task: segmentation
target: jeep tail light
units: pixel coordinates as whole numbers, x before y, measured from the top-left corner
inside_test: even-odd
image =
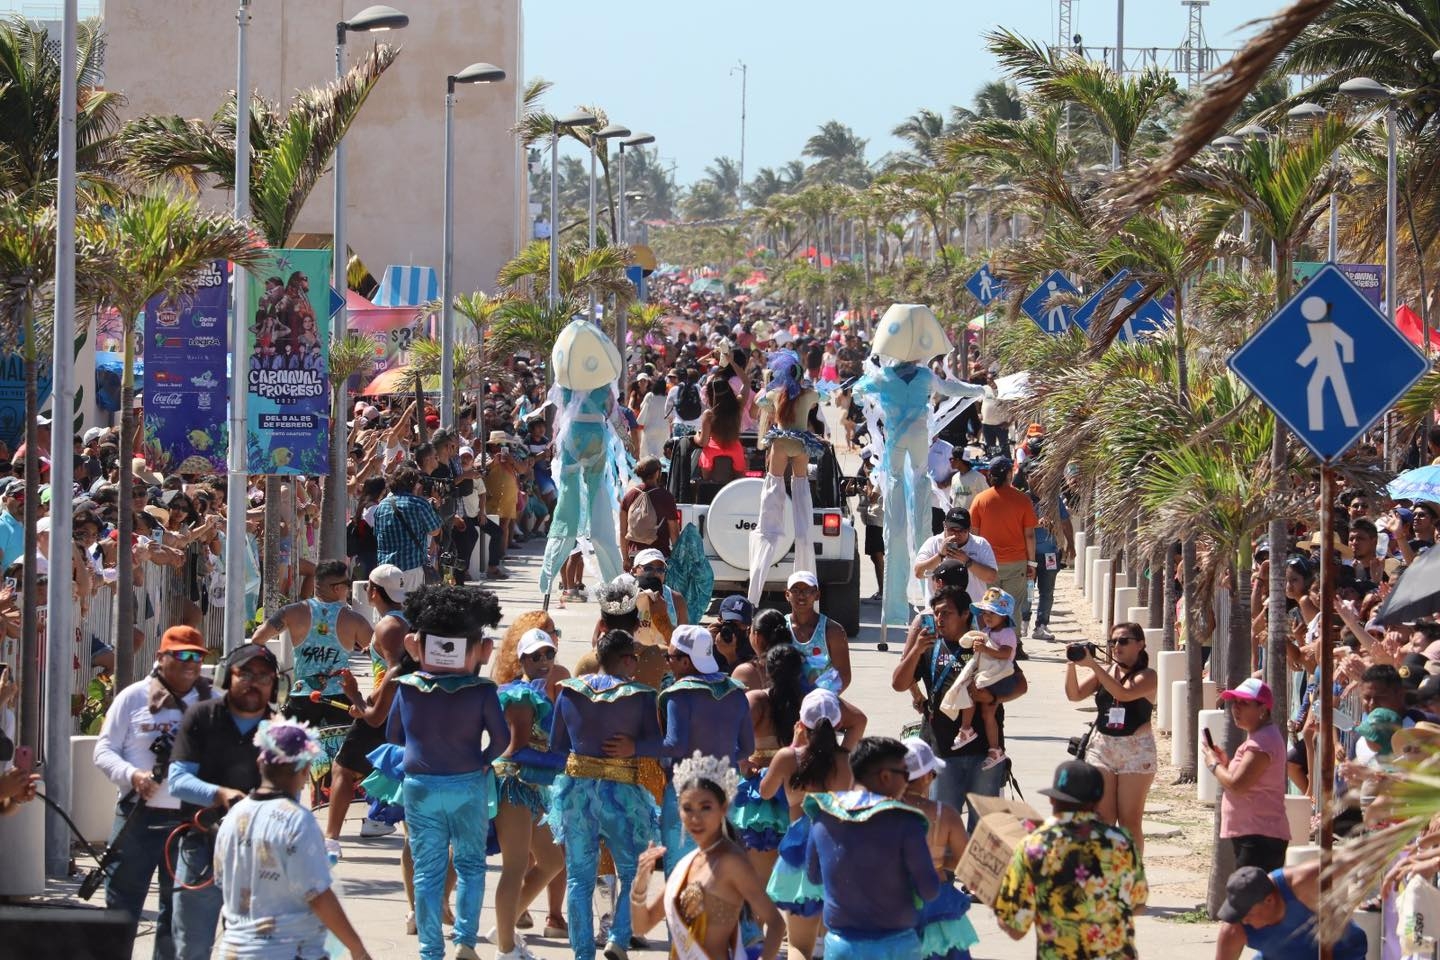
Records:
[[[747,478],[760,478],[765,476],[764,471],[751,470],[744,473],[743,476]]]
[[[839,536],[841,528],[841,518],[839,514],[832,513],[824,514],[822,525],[822,531],[824,536],[831,537]]]

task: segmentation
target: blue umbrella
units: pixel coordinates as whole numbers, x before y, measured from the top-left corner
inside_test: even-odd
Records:
[[[1397,500],[1404,499],[1440,502],[1440,465],[1428,465],[1407,471],[1399,475],[1387,485],[1387,491],[1392,498]]]

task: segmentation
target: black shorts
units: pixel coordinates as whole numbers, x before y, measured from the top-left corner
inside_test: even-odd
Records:
[[[1246,866],[1259,867],[1267,872],[1283,867],[1285,863],[1288,841],[1284,839],[1258,835],[1246,835],[1230,838],[1235,855],[1235,868]]]
[[[886,549],[883,532],[883,527],[866,524],[864,528],[865,533],[864,546],[864,552],[866,556],[872,556],[884,553]]]
[[[355,720],[350,729],[335,759],[336,764],[366,777],[374,769],[367,757],[369,753],[386,742],[385,727],[372,725],[363,720]]]

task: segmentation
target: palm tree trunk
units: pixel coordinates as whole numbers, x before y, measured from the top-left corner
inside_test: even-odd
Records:
[[[1189,727],[1184,761],[1176,782],[1191,783],[1196,781],[1199,735],[1199,714],[1202,704],[1204,662],[1202,637],[1203,619],[1198,584],[1198,566],[1196,540],[1192,534],[1182,542],[1183,586],[1185,605],[1185,621],[1184,625],[1187,659],[1187,666]]]
[[[132,370],[134,359],[133,309],[122,313],[124,348],[121,376],[121,397],[120,462],[118,500],[117,593],[117,628],[115,640],[116,691],[135,681],[134,655],[135,651],[134,636],[136,624],[134,550],[133,542],[134,522],[133,488],[134,479],[131,461],[135,455],[131,440],[134,429],[134,387]],[[244,509],[244,504],[230,504],[229,509]]]
[[[38,386],[39,351],[36,341],[33,303],[28,292],[20,300],[25,340],[25,407],[27,414],[25,427],[24,490],[23,518],[24,528],[23,555],[24,559],[21,588],[22,642],[24,646],[19,736],[23,742],[38,750],[41,745],[41,725],[43,678],[40,667],[44,660],[44,642],[39,633],[39,612],[41,598],[38,587],[38,539],[36,531],[39,503],[39,462],[37,417],[39,413]]]
[[[1165,561],[1166,553],[1163,546],[1151,552],[1149,566],[1149,576],[1147,606],[1148,619],[1147,627],[1151,629],[1163,628],[1164,622],[1164,610],[1166,598],[1165,573],[1166,565]],[[1076,558],[1078,562],[1084,558]]]
[[[1177,645],[1175,616],[1179,597],[1177,586],[1177,562],[1173,543],[1166,543],[1165,548],[1165,559],[1164,568],[1165,576],[1164,589],[1165,599],[1163,607],[1163,630],[1162,649],[1167,652],[1175,650]]]
[[[296,555],[296,544],[293,537],[293,528],[281,503],[283,482],[279,476],[266,476],[265,481],[264,540],[261,603],[266,617],[273,615],[283,605],[280,580],[281,548],[282,539],[287,535],[286,528],[290,527],[292,540],[291,551],[291,566],[294,570]]]
[[[1242,541],[1240,561],[1232,565],[1230,573],[1230,617],[1220,672],[1216,672],[1216,665],[1212,663],[1212,675],[1222,677],[1226,689],[1233,689],[1249,675],[1251,631],[1249,611],[1250,573],[1249,540]],[[1235,858],[1232,846],[1220,837],[1221,805],[1216,803],[1213,815],[1213,847],[1214,853],[1207,887],[1207,909],[1214,917],[1226,897],[1225,884],[1234,869]],[[1222,746],[1232,756],[1242,739],[1239,730],[1227,715]],[[1212,658],[1221,651],[1222,645],[1215,644]]]
[[[1286,719],[1289,715],[1288,623],[1285,599],[1285,569],[1283,561],[1288,547],[1288,524],[1283,518],[1275,518],[1269,524],[1270,561],[1269,568],[1269,601],[1266,654],[1264,667],[1265,677],[1274,697],[1273,716]],[[1276,418],[1270,457],[1273,488],[1277,499],[1282,497],[1289,481],[1286,468],[1288,457],[1286,427]],[[1276,308],[1282,308],[1291,297],[1289,243],[1277,243],[1276,286]]]

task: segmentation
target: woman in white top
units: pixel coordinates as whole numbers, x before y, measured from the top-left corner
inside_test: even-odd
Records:
[[[636,377],[637,382],[645,391],[637,416],[638,423],[642,433],[640,458],[651,457],[662,459],[665,440],[670,436],[670,425],[666,410],[666,399],[663,383],[652,384],[651,377],[642,373]]]

